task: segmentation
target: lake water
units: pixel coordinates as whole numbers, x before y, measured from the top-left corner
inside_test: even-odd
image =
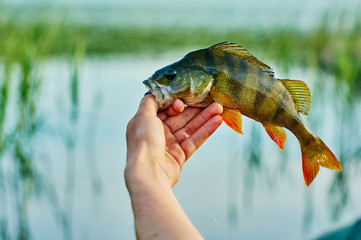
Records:
[[[342,86],[336,86],[333,77],[323,74],[319,76],[311,69],[294,68],[288,73],[283,72],[275,63],[267,63],[274,68],[277,77],[305,80],[312,90],[313,102],[308,124],[323,140],[338,157],[342,156],[345,184],[333,192],[329,189],[338,173],[322,169],[309,190],[305,187],[302,174],[301,155],[298,142],[289,131],[284,153],[271,141],[260,124],[244,117],[243,135],[239,135],[223,124],[217,131],[188,161],[174,190],[180,203],[191,220],[206,239],[308,239],[339,226],[350,224],[361,217],[360,137],[361,102],[358,98],[352,105],[350,119],[344,118],[346,106],[342,98],[343,91],[334,91]],[[130,56],[99,58],[87,58],[81,68],[80,77],[79,119],[72,123],[69,90],[69,64],[63,58],[45,63],[44,84],[39,107],[43,122],[42,127],[31,142],[35,153],[33,161],[49,188],[56,193],[56,197],[33,197],[30,202],[28,220],[33,239],[70,239],[66,232],[70,232],[74,239],[135,239],[133,220],[130,201],[123,177],[126,152],[125,132],[127,123],[134,114],[145,91],[142,81],[150,76],[155,70],[179,59],[192,49],[186,49],[181,53],[171,53],[154,58],[147,56]],[[11,9],[39,10],[45,6],[50,7],[55,15],[67,12],[67,20],[82,24],[154,27],[201,27],[217,31],[224,29],[243,28],[252,29],[297,28],[305,30],[317,27],[325,11],[329,11],[331,24],[338,21],[337,14],[344,13],[343,21],[352,21],[360,9],[360,0],[310,0],[242,1],[228,0],[220,1],[190,0],[178,1],[156,0],[121,1],[115,0],[66,0],[58,1],[36,0],[0,0],[1,5]],[[3,212],[0,208],[0,217],[5,217],[8,222],[11,236],[15,236],[17,231],[17,207],[10,179],[8,183],[0,184],[0,194],[7,190],[6,198],[0,197],[0,206],[7,206]],[[347,193],[347,203],[337,221],[332,221],[331,215],[335,208],[334,201],[338,201],[343,190]],[[70,219],[70,227],[64,227],[60,213],[65,212]],[[34,18],[34,12],[15,11],[14,15],[19,14]],[[9,160],[0,161],[2,169],[12,168]],[[16,116],[9,110],[9,119]],[[17,104],[14,98],[13,107]]]
[[[68,99],[69,86],[68,81],[70,74],[68,64],[62,60],[55,60],[47,64],[44,74],[44,83],[40,109],[46,123],[35,139],[35,151],[39,157],[34,162],[57,193],[60,208],[65,210],[70,202],[71,230],[74,239],[135,239],[133,220],[130,201],[123,178],[126,152],[125,132],[127,123],[134,114],[145,91],[142,81],[147,78],[157,69],[179,59],[184,53],[179,53],[152,58],[145,56],[129,56],[100,59],[86,59],[80,71],[80,83],[79,118],[76,126],[67,121],[70,114]],[[306,239],[338,226],[351,223],[361,217],[360,192],[361,177],[352,167],[343,169],[350,182],[349,201],[340,219],[334,223],[330,217],[330,199],[337,196],[328,192],[332,180],[337,173],[322,169],[314,182],[309,189],[305,187],[302,174],[301,155],[298,142],[289,131],[284,153],[270,140],[260,124],[244,117],[243,135],[239,135],[223,124],[211,138],[188,161],[174,190],[180,203],[191,220],[206,239]],[[310,116],[307,120],[313,129],[334,152],[338,156],[338,135],[337,124],[338,114],[335,110],[335,100],[314,96],[318,94],[313,92],[314,100]],[[54,216],[54,208],[51,201],[44,198],[39,199],[35,198],[30,203],[29,222],[33,239],[63,239],[63,233],[60,222]],[[276,76],[305,80],[313,90],[315,74],[312,70],[293,69],[287,74],[278,69],[276,64],[269,64],[275,68]],[[324,96],[335,96],[331,77],[325,75],[323,80],[329,82],[324,88]],[[304,216],[312,211],[312,222],[307,232],[304,229]],[[259,154],[261,164],[250,161],[250,155],[252,151]],[[65,147],[68,134],[74,140],[75,148]],[[356,118],[360,119],[361,105],[355,103]],[[69,185],[73,186],[72,195],[66,194]],[[361,136],[360,129],[354,128],[355,134]],[[16,216],[9,215],[10,223]],[[75,172],[69,176],[69,171]]]

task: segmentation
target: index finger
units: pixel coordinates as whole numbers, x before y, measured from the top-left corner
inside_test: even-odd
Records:
[[[216,115],[207,121],[199,128],[188,138],[182,142],[180,144],[186,156],[186,159],[188,159],[213,133],[221,124],[222,122],[222,118],[220,115]]]
[[[166,111],[166,113],[170,116],[176,115],[180,113],[184,110],[185,106],[182,100],[178,99],[176,99],[171,106],[172,107],[169,107]]]
[[[169,107],[165,110],[158,113],[158,117],[163,121],[169,117],[169,116],[173,116],[178,114],[182,112],[185,108],[185,105],[182,100],[178,99],[176,99],[170,107]]]

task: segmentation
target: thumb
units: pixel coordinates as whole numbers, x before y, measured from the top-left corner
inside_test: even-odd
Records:
[[[141,101],[137,112],[137,115],[141,115],[145,117],[150,117],[157,116],[158,108],[159,110],[158,105],[153,94],[149,94],[145,96],[144,96]]]

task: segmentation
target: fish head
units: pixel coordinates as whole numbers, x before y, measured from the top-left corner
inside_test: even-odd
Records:
[[[175,63],[158,70],[149,78],[143,82],[150,91],[155,97],[160,110],[166,109],[168,107],[178,98],[182,99],[187,105],[196,105],[204,100],[208,93],[213,83],[213,75],[201,67],[197,66],[186,65],[181,61],[176,63]]]

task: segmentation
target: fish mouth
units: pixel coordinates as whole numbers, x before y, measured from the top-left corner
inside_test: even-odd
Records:
[[[167,87],[161,86],[156,82],[151,79],[146,79],[148,80],[144,80],[143,83],[149,90],[147,91],[145,95],[149,94],[150,93],[154,95],[158,104],[159,109],[161,110],[165,109],[169,106],[170,106],[174,99],[171,96],[169,91]]]

